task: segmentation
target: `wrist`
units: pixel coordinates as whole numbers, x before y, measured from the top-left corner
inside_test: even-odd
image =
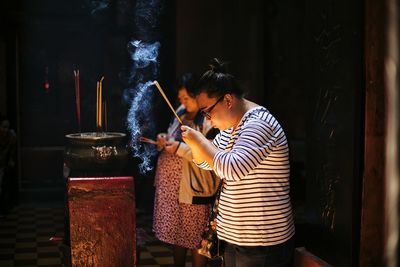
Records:
[[[176,154],[180,146],[181,142],[179,141],[178,140],[178,144],[174,152],[174,154]]]

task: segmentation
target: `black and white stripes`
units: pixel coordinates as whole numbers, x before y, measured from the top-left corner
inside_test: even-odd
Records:
[[[220,199],[217,228],[219,238],[234,244],[245,246],[268,246],[283,243],[295,234],[289,193],[290,189],[289,181],[290,171],[288,146],[285,134],[277,120],[263,107],[257,107],[246,112],[236,129],[230,129],[223,131],[214,139],[213,144],[221,150],[214,156],[214,170],[224,181]],[[207,167],[204,163],[203,167]]]

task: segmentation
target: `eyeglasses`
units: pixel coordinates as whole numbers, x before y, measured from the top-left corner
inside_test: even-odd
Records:
[[[202,110],[201,113],[205,118],[210,119],[211,119],[211,114],[210,114],[215,107],[220,101],[224,99],[224,95],[219,98],[218,99],[212,106],[208,108],[208,111]]]

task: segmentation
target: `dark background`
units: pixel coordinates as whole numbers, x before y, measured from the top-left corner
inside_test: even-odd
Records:
[[[315,0],[247,1],[190,1],[166,1],[161,14],[157,38],[161,43],[159,79],[170,99],[174,99],[175,93],[173,89],[175,77],[187,71],[202,73],[213,56],[231,62],[230,68],[248,90],[248,98],[267,107],[281,122],[289,139],[292,165],[291,187],[297,231],[296,245],[303,246],[335,266],[353,266],[358,260],[361,188],[364,88],[364,35],[364,2],[360,0],[319,1]],[[73,70],[79,67],[81,75],[82,131],[95,131],[95,82],[104,75],[104,92],[108,105],[108,131],[126,132],[126,117],[128,106],[122,100],[123,91],[127,86],[125,77],[131,66],[127,45],[128,41],[138,35],[134,22],[135,0],[109,0],[107,9],[93,12],[93,1],[40,0],[26,1],[1,1],[0,55],[0,111],[8,116],[19,137],[19,178],[21,198],[27,199],[32,190],[48,188],[49,196],[62,182],[62,168],[65,134],[78,131],[74,105]],[[132,159],[132,171],[140,189],[137,196],[139,206],[151,208],[152,194],[152,174],[140,175],[135,168],[136,160]],[[158,130],[165,129],[172,115],[161,98],[157,98],[154,105]],[[47,93],[43,86],[46,77],[51,85]]]

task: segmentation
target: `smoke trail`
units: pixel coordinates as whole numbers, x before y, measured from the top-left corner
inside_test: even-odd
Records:
[[[138,141],[139,137],[143,135],[148,136],[154,136],[154,129],[152,121],[152,103],[153,91],[150,87],[154,84],[150,81],[144,84],[139,83],[135,89],[136,93],[133,98],[130,109],[128,115],[128,128],[130,129],[131,139],[132,140],[131,145],[134,157],[138,157],[142,159],[142,162],[139,166],[139,170],[143,173],[152,169],[151,162],[151,158],[156,155],[157,152],[153,145],[142,145]]]
[[[110,5],[109,1],[107,0],[91,0],[87,3],[91,11],[91,15],[93,15],[100,11],[106,10]]]
[[[133,156],[138,157],[143,161],[139,166],[139,170],[143,173],[152,170],[151,159],[157,152],[154,145],[143,145],[137,141],[141,135],[151,137],[155,135],[155,129],[154,120],[152,114],[152,98],[154,90],[152,82],[158,73],[158,64],[157,60],[160,44],[157,42],[150,44],[138,40],[134,40],[128,43],[128,50],[131,54],[131,59],[133,60],[133,64],[129,81],[130,82],[137,85],[132,88],[134,89],[129,89],[129,94],[133,97],[128,115],[128,128],[131,134],[131,144]]]
[[[131,104],[127,120],[127,125],[131,135],[131,144],[133,156],[139,158],[143,161],[139,166],[140,172],[144,173],[153,169],[152,163],[152,159],[157,153],[155,145],[143,145],[138,142],[139,136],[153,137],[155,134],[155,126],[152,114],[152,101],[154,89],[152,82],[158,77],[158,59],[160,44],[156,39],[158,35],[158,28],[159,16],[162,8],[159,0],[141,0],[136,1],[135,14],[135,22],[137,38],[130,41],[127,46],[132,61],[132,65],[129,76],[128,81],[131,85],[124,93],[124,97],[132,97]]]
[[[131,59],[133,60],[133,64],[129,79],[129,83],[135,82],[135,79],[141,82],[146,78],[142,76],[146,74],[154,78],[158,75],[158,64],[157,60],[158,56],[158,52],[160,47],[160,42],[150,43],[146,43],[142,41],[138,40],[133,40],[128,43],[128,51],[131,55]],[[141,70],[138,74],[138,69],[143,69],[150,66],[148,65],[152,64],[152,73],[148,70]]]

